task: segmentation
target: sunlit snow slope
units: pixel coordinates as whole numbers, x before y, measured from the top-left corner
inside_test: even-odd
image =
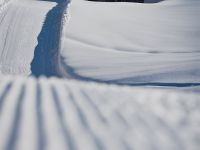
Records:
[[[1,77],[0,78],[0,150],[9,150],[13,149],[20,150],[44,150],[76,150],[131,150],[135,149],[140,150],[160,149],[165,150],[198,150],[200,146],[200,114],[200,95],[180,93],[176,91],[144,89],[118,86],[111,86],[102,84],[65,80],[40,78],[39,80],[32,78],[10,77]]]
[[[34,56],[34,50],[38,43],[37,37],[41,31],[46,15],[52,8],[56,4],[52,2],[39,1],[35,0],[4,0],[0,5],[0,72],[6,74],[16,74],[29,75],[31,72],[30,67],[32,60]]]
[[[73,0],[71,6],[71,13],[72,17],[69,24],[66,28],[62,46],[62,54],[65,66],[69,73],[80,79],[89,79],[114,82],[115,83],[126,83],[130,84],[141,83],[153,85],[190,85],[193,83],[200,83],[200,24],[199,20],[200,16],[200,0],[154,0],[145,2],[161,2],[155,3],[147,3],[143,4],[131,3],[98,3],[81,0]]]
[[[196,0],[167,0],[159,1],[153,0],[143,4],[131,3],[98,3],[80,0],[73,0],[71,7],[72,16],[70,24],[65,26],[63,34],[61,33],[63,20],[62,19],[67,0],[52,0],[48,1],[26,0],[5,0],[0,2],[0,72],[6,74],[39,75],[72,77],[77,79],[101,81],[116,83],[167,86],[183,86],[200,85],[200,55],[199,51],[200,43],[199,41],[200,37],[199,19],[200,13],[200,2]],[[60,52],[62,49],[62,61],[60,61]],[[62,43],[60,46],[60,40],[62,35]]]

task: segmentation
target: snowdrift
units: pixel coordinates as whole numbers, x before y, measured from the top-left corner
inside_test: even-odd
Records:
[[[132,3],[97,3],[80,0],[73,0],[71,6],[71,11],[72,17],[68,26],[66,26],[62,47],[62,55],[67,71],[78,79],[117,83],[133,84],[137,83],[141,84],[174,85],[200,83],[200,41],[199,43],[200,35],[199,21],[200,13],[200,1],[196,0],[166,0],[155,3],[152,3],[156,1],[148,1],[144,4]]]

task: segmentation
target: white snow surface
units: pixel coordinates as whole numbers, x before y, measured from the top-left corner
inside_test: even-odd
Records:
[[[155,0],[142,4],[136,3],[113,3],[95,2],[80,0],[73,0],[71,6],[71,19],[69,24],[65,30],[62,45],[62,56],[68,72],[80,79],[90,79],[103,81],[107,81],[115,83],[125,83],[129,84],[142,83],[148,84],[152,83],[183,84],[200,83],[200,24],[199,20],[200,16],[200,0],[165,0],[161,1]]]
[[[146,88],[136,88],[124,86],[111,85],[76,81],[72,80],[53,78],[48,79],[43,77],[38,79],[6,76],[0,76],[0,150],[14,149],[19,150],[34,150],[38,149],[55,150],[114,150],[152,150],[156,149],[163,150],[199,150],[200,144],[199,140],[200,138],[200,96],[195,94],[179,92],[175,90],[158,90]]]
[[[200,85],[200,41],[199,43],[200,35],[199,21],[200,13],[200,1],[196,0],[165,0],[161,1],[157,0],[147,1],[143,4],[135,3],[115,3],[95,2],[79,0],[73,0],[71,6],[71,19],[69,24],[62,25],[67,21],[62,18],[69,14],[62,10],[66,8],[64,3],[66,0],[45,1],[31,0],[4,0],[0,4],[0,72],[4,74],[13,74],[28,75],[32,74],[37,76],[42,75],[50,76],[54,75],[78,79],[127,84],[133,84],[179,86]],[[69,11],[68,6],[66,11]]]
[[[168,150],[198,150],[200,146],[200,98],[199,94],[200,78],[200,30],[199,26],[200,0],[147,0],[145,4],[127,3],[110,3],[92,2],[80,0],[73,0],[71,6],[71,22],[67,24],[69,12],[67,5],[69,1],[61,0],[40,1],[36,0],[0,0],[0,74],[36,75],[59,76],[84,80],[91,80],[109,83],[134,84],[142,87],[135,87],[74,80],[42,77],[38,78],[0,75],[0,150],[44,150],[76,150],[130,150],[134,149],[141,150],[157,149]],[[165,90],[161,88],[164,84]],[[155,85],[154,89],[149,88]],[[187,92],[191,90],[196,92]],[[171,89],[173,87],[180,87]]]
[[[47,13],[57,3],[41,1],[33,0],[5,0],[0,8],[0,72],[4,74],[14,74],[29,75],[31,72],[30,67],[32,60],[34,56],[34,50],[38,43],[37,39],[39,34],[41,30]]]

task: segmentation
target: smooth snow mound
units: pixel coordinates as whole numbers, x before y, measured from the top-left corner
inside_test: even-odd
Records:
[[[199,128],[200,124],[200,96],[195,94],[191,94],[168,90],[158,90],[111,85],[75,81],[71,80],[62,80],[55,78],[48,79],[43,77],[38,80],[34,78],[11,77],[0,76],[0,149],[32,150],[41,149],[53,150],[57,149],[62,150],[70,149],[85,150],[100,150],[98,149],[119,150],[135,149],[144,150],[154,149],[165,150],[180,150],[184,149],[193,150],[198,150],[200,146],[199,137],[200,139],[200,132]]]
[[[133,84],[138,83],[162,85],[163,84],[170,85],[200,83],[200,25],[199,19],[200,17],[200,0],[165,0],[158,3],[145,4],[131,3],[98,3],[81,0],[73,0],[71,6],[71,11],[72,17],[70,22],[66,29],[62,46],[62,55],[66,69],[70,73],[78,79],[88,80],[103,81],[115,83],[122,83]]]

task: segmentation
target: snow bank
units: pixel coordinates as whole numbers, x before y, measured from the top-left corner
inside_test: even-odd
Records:
[[[33,150],[37,149],[60,150],[68,149],[89,150],[108,149],[115,150],[138,149],[146,150],[150,148],[166,150],[173,149],[181,149],[196,150],[200,147],[198,139],[200,138],[199,126],[200,118],[199,113],[200,110],[199,95],[191,94],[168,90],[161,90],[138,88],[134,88],[123,86],[110,85],[75,81],[71,80],[62,80],[55,78],[48,79],[43,77],[38,80],[34,78],[11,77],[0,76],[0,83],[0,149]]]

